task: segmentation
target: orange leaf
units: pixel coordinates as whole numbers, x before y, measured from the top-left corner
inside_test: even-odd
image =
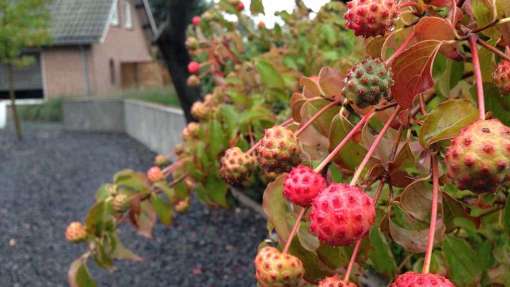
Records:
[[[392,66],[393,78],[395,82],[392,88],[392,95],[404,110],[411,107],[414,98],[419,94],[433,87],[434,83],[432,76],[432,65],[443,41],[433,40],[427,40],[419,42],[410,47],[401,54],[393,61]]]

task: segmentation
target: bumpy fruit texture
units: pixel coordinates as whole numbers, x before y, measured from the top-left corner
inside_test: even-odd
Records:
[[[494,83],[503,91],[507,93],[510,93],[510,61],[502,61],[497,67],[493,74]]]
[[[182,139],[185,141],[190,141],[194,139],[198,138],[200,129],[200,125],[199,124],[195,122],[191,122],[183,129],[182,134]]]
[[[200,70],[201,65],[197,62],[193,61],[188,64],[188,72],[191,74],[198,74]]]
[[[82,223],[78,222],[73,222],[66,227],[65,236],[67,241],[74,243],[78,243],[83,241],[87,238],[87,234],[85,226]]]
[[[310,215],[311,223],[311,231],[322,241],[329,245],[338,246],[349,245],[362,238],[369,230],[375,220],[376,213],[374,200],[361,189],[357,187],[344,184],[332,184],[320,192],[313,202]]]
[[[238,147],[234,147],[227,150],[221,160],[220,174],[223,179],[228,183],[234,185],[240,185],[247,182],[251,178],[252,173],[256,166],[256,158],[253,154],[244,152]]]
[[[192,19],[192,25],[197,26],[201,24],[201,17],[197,16],[194,16]]]
[[[293,132],[287,128],[279,126],[276,126],[266,130],[264,136],[261,140],[261,144],[256,148],[258,162],[263,169],[270,172],[287,172],[294,166],[301,162],[299,151],[299,147],[297,138]]]
[[[354,0],[347,3],[347,7],[348,9],[344,16],[346,21],[346,27],[354,31],[356,36],[361,36],[366,38],[374,36],[384,35],[389,31],[393,29],[394,24],[399,15],[398,6],[395,0]]]
[[[293,168],[286,178],[284,184],[284,194],[286,198],[295,204],[305,207],[310,205],[315,197],[326,187],[326,182],[323,176],[315,172],[309,167],[300,165],[300,166]]]
[[[318,287],[357,287],[356,284],[355,284],[351,282],[345,282],[337,275],[333,275],[335,276],[328,277],[324,279],[319,282]]]
[[[453,283],[446,278],[440,275],[434,274],[423,274],[412,272],[408,272],[398,276],[395,280],[389,287],[456,287]]]
[[[391,71],[389,70],[381,59],[375,59],[369,58],[352,67],[346,76],[345,83],[342,93],[346,97],[360,108],[364,108],[369,106],[378,104],[382,97],[390,101],[390,89],[393,84]]]
[[[302,279],[304,275],[304,268],[302,263],[298,258],[288,254],[284,254],[274,247],[263,247],[258,253],[255,260],[256,278],[261,287],[298,287],[302,285]]]
[[[115,212],[120,214],[125,212],[129,209],[131,205],[130,198],[127,194],[123,193],[120,193],[115,196],[114,197],[112,201],[112,207]]]
[[[147,176],[150,182],[156,182],[161,181],[165,179],[165,176],[163,172],[159,167],[156,166],[151,168],[147,171]]]
[[[489,120],[480,120],[463,129],[459,136],[453,139],[446,155],[446,164],[448,168],[448,175],[456,184],[461,189],[468,189],[477,193],[492,192],[496,190],[498,186],[504,183],[508,180],[510,173],[510,128],[502,124],[499,120],[493,119]]]

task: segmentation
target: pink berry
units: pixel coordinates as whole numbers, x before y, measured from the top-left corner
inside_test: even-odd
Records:
[[[165,177],[162,171],[159,167],[153,167],[149,169],[147,173],[147,178],[148,176],[149,181],[154,182],[162,181]]]
[[[318,194],[318,196],[313,201],[310,215],[311,223],[311,231],[322,241],[330,245],[339,246],[349,245],[362,238],[369,231],[375,220],[376,213],[374,200],[359,187],[342,184],[332,184]]]
[[[493,74],[494,83],[504,92],[509,93],[510,91],[510,61],[503,60],[503,61],[499,63],[496,69]]]
[[[295,204],[305,207],[310,205],[315,197],[326,187],[326,182],[322,175],[315,172],[309,167],[300,165],[300,166],[293,168],[286,178],[284,185],[284,194],[286,198]]]
[[[397,1],[395,0],[353,0],[347,3],[348,9],[344,16],[346,23],[346,27],[354,31],[356,36],[362,36],[366,38],[374,36],[384,35],[393,28],[395,20],[399,15]]]
[[[236,10],[240,12],[244,10],[245,8],[245,6],[243,2],[239,2],[236,7]]]
[[[191,74],[198,74],[200,70],[201,65],[197,62],[193,61],[188,64],[188,72]]]
[[[319,282],[318,287],[357,287],[356,284],[355,284],[351,282],[346,282],[341,278],[337,275],[333,275],[335,276],[328,277],[324,279]]]
[[[201,23],[201,17],[199,16],[194,16],[192,19],[192,25],[195,26],[199,26]]]
[[[461,133],[452,140],[445,157],[445,162],[448,169],[448,175],[460,189],[468,189],[476,193],[493,192],[510,178],[510,128],[504,125],[499,120],[493,119],[488,120],[480,120],[463,129]]]
[[[440,275],[434,274],[423,274],[412,272],[408,272],[398,276],[395,280],[389,287],[413,287],[417,286],[422,287],[456,287],[453,283],[446,278]]]

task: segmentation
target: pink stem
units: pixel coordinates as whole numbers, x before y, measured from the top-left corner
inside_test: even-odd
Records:
[[[320,173],[323,169],[341,150],[354,136],[365,124],[374,114],[373,110],[363,116],[361,119],[342,140],[328,156],[313,170],[317,173]]]
[[[471,51],[472,51],[472,60],[474,72],[476,80],[477,93],[479,112],[480,113],[479,117],[481,120],[485,120],[485,106],[484,97],[483,82],[479,58],[477,46],[477,36],[474,34],[472,34],[469,39]]]
[[[356,243],[352,254],[350,260],[345,274],[343,280],[345,282],[349,282],[349,278],[353,268],[353,266],[359,253],[360,248],[362,241],[362,239],[359,239]]]
[[[391,57],[386,60],[385,62],[386,66],[391,66],[393,62],[396,58],[397,57],[403,53],[405,49],[407,49],[412,39],[414,38],[415,34],[414,30],[410,32],[404,41]]]
[[[417,9],[418,11],[418,5],[417,3],[412,1],[407,1],[409,2],[401,3],[399,4],[398,7],[400,9],[408,7],[413,7]]]
[[[360,250],[360,246],[362,241],[362,239],[361,239],[357,241],[350,259],[350,261],[343,280],[345,282],[349,282],[350,275],[352,271],[353,267]],[[381,180],[379,185],[377,188],[375,195],[375,202],[377,205],[378,199],[379,199],[382,192],[382,190],[384,186],[384,182],[385,181]]]
[[[431,155],[432,175],[433,181],[432,200],[431,215],[427,246],[426,251],[424,263],[422,273],[429,273],[430,269],[432,253],[434,245],[434,240],[436,228],[437,220],[438,205],[439,191],[440,193],[439,186],[439,169],[437,160],[436,155]]]
[[[289,235],[283,251],[284,254],[288,252],[289,249],[293,239],[299,229],[300,223],[303,217],[306,212],[307,208],[302,208],[302,209],[299,214],[293,227]]]
[[[457,0],[452,0],[451,15],[448,15],[452,18],[450,18],[450,22],[454,27],[457,25],[455,25],[457,10]]]
[[[390,117],[386,122],[384,126],[381,130],[372,144],[369,150],[356,170],[356,171],[350,183],[350,185],[355,186],[363,170],[368,163],[370,159],[374,153],[376,149],[382,140],[383,137],[389,128],[391,124],[401,110],[400,106],[397,106],[397,107],[393,113]]]
[[[331,108],[340,103],[340,101],[334,101],[328,104],[323,107],[316,113],[306,122],[295,132],[295,135],[298,136],[318,118],[318,117]]]

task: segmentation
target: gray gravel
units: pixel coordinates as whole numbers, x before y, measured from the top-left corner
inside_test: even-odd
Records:
[[[83,246],[74,246],[66,243],[63,234],[67,223],[76,219],[82,219],[91,205],[95,191],[100,184],[109,180],[115,171],[124,168],[143,170],[149,167],[154,155],[140,144],[123,135],[66,132],[52,126],[43,128],[25,127],[25,141],[16,142],[13,132],[0,131],[0,287],[21,286],[67,286],[66,274],[69,263],[83,251]],[[137,236],[129,226],[121,231],[126,245],[146,259],[140,263],[118,263],[118,271],[110,273],[91,268],[99,286],[145,287],[172,286],[215,286],[255,286],[251,262],[258,244],[265,237],[265,222],[261,217],[246,209],[220,210],[209,210],[194,201],[188,214],[179,216],[171,228],[157,227],[154,240],[148,240]]]

